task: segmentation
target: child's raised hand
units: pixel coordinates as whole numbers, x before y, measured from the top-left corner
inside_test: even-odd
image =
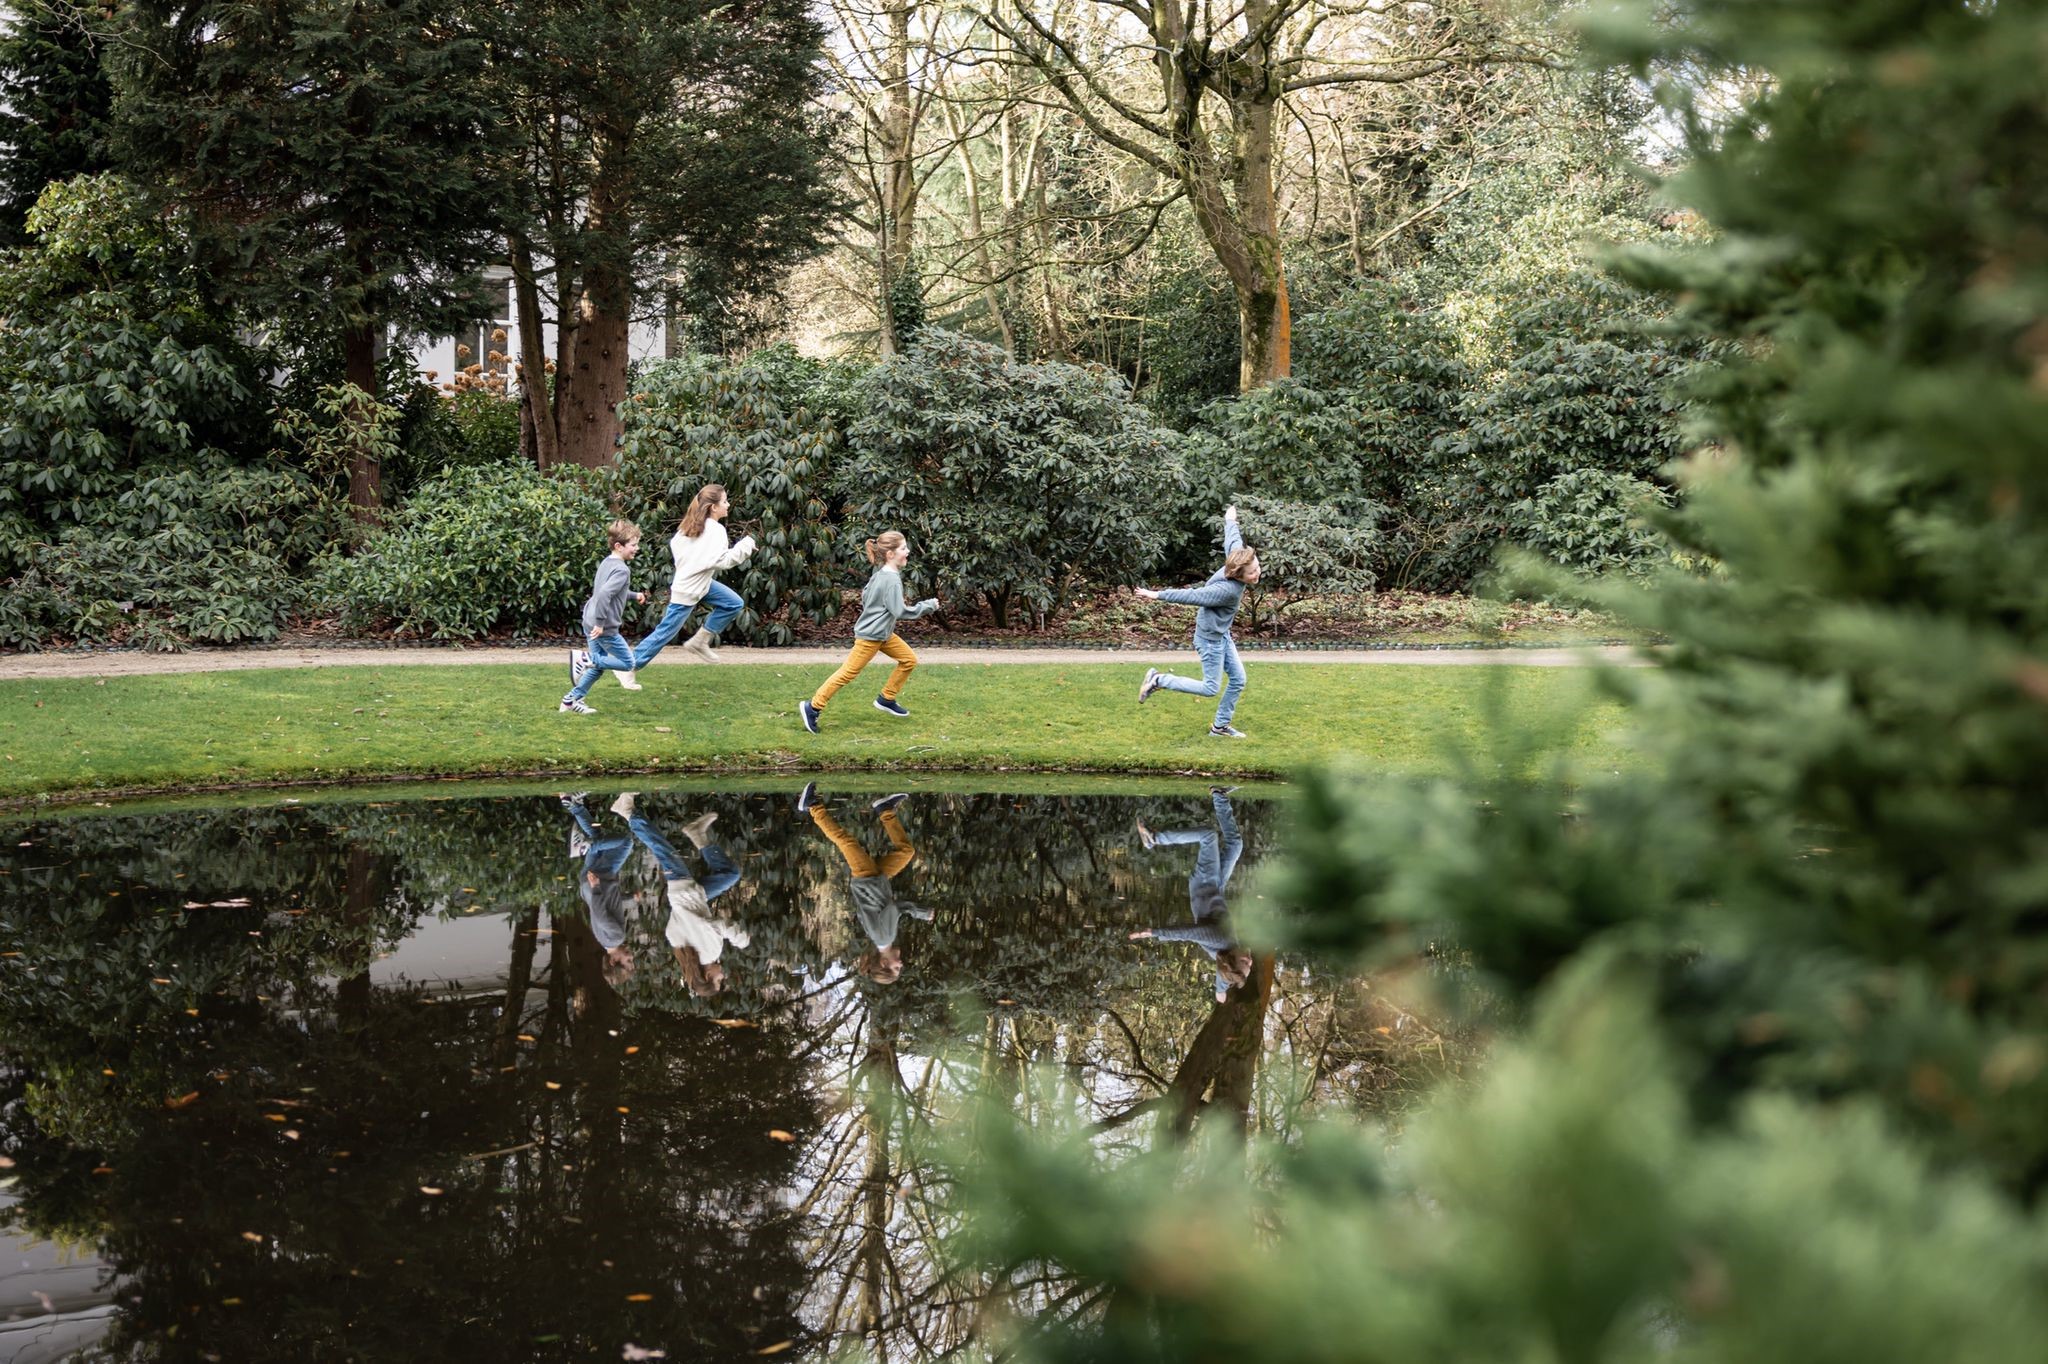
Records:
[[[1223,515],[1225,520],[1237,520],[1237,510],[1233,504],[1225,507]]]
[[[1147,600],[1156,600],[1158,596],[1158,591],[1154,589],[1144,588],[1136,588],[1133,593],[1139,598]]]
[[[1134,941],[1138,940],[1149,939],[1154,935],[1151,929],[1134,931],[1129,934],[1129,939]]]

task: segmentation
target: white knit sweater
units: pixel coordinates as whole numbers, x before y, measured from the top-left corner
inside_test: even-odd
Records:
[[[693,538],[683,536],[680,531],[669,541],[675,568],[671,591],[671,603],[688,605],[702,601],[717,571],[739,564],[754,551],[754,538],[748,535],[729,547],[727,533],[721,521],[707,517],[702,533]]]

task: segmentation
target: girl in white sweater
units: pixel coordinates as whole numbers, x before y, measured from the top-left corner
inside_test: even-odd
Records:
[[[723,522],[731,507],[723,485],[707,484],[695,495],[670,544],[675,567],[670,604],[657,626],[634,650],[635,669],[642,668],[674,639],[699,603],[708,603],[709,612],[697,632],[680,647],[704,662],[718,662],[712,646],[745,606],[742,597],[715,579],[715,573],[743,562],[757,546],[751,535],[730,546]]]

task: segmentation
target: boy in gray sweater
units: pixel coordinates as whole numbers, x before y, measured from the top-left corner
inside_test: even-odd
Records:
[[[1213,737],[1240,739],[1247,737],[1231,725],[1235,706],[1245,687],[1246,675],[1230,632],[1245,589],[1260,580],[1261,567],[1255,552],[1243,543],[1234,506],[1225,508],[1223,523],[1224,564],[1200,587],[1158,590],[1138,588],[1135,595],[1142,599],[1198,607],[1193,643],[1204,670],[1200,681],[1147,669],[1137,696],[1141,703],[1156,691],[1167,690],[1207,697],[1222,692],[1209,734]]]
[[[580,669],[573,653],[571,666],[576,675],[572,689],[562,698],[558,713],[594,714],[583,699],[605,669],[630,675],[634,668],[633,655],[620,632],[628,599],[644,603],[645,594],[631,589],[629,564],[638,551],[641,533],[635,523],[618,519],[607,528],[611,552],[597,567],[592,592],[582,611],[582,623],[588,643],[589,667]]]

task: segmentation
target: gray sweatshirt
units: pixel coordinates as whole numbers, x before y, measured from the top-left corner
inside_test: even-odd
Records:
[[[896,569],[885,565],[876,570],[864,590],[862,612],[855,626],[856,640],[885,641],[894,633],[897,620],[919,618],[938,608],[937,598],[928,598],[913,606],[905,607],[900,572]]]
[[[897,936],[902,913],[923,921],[933,919],[933,911],[896,899],[887,877],[852,878],[851,889],[857,917],[862,927],[876,948],[885,949],[893,945]]]
[[[1194,588],[1164,589],[1158,593],[1158,601],[1198,606],[1194,639],[1196,645],[1219,644],[1228,638],[1231,626],[1245,590],[1245,584],[1227,577],[1223,569],[1219,569],[1203,585]],[[1224,549],[1226,556],[1244,545],[1237,523],[1233,518],[1224,521]]]
[[[602,560],[596,571],[593,590],[583,610],[582,621],[586,634],[594,630],[617,631],[623,624],[626,604],[632,593],[629,564],[614,553]]]

